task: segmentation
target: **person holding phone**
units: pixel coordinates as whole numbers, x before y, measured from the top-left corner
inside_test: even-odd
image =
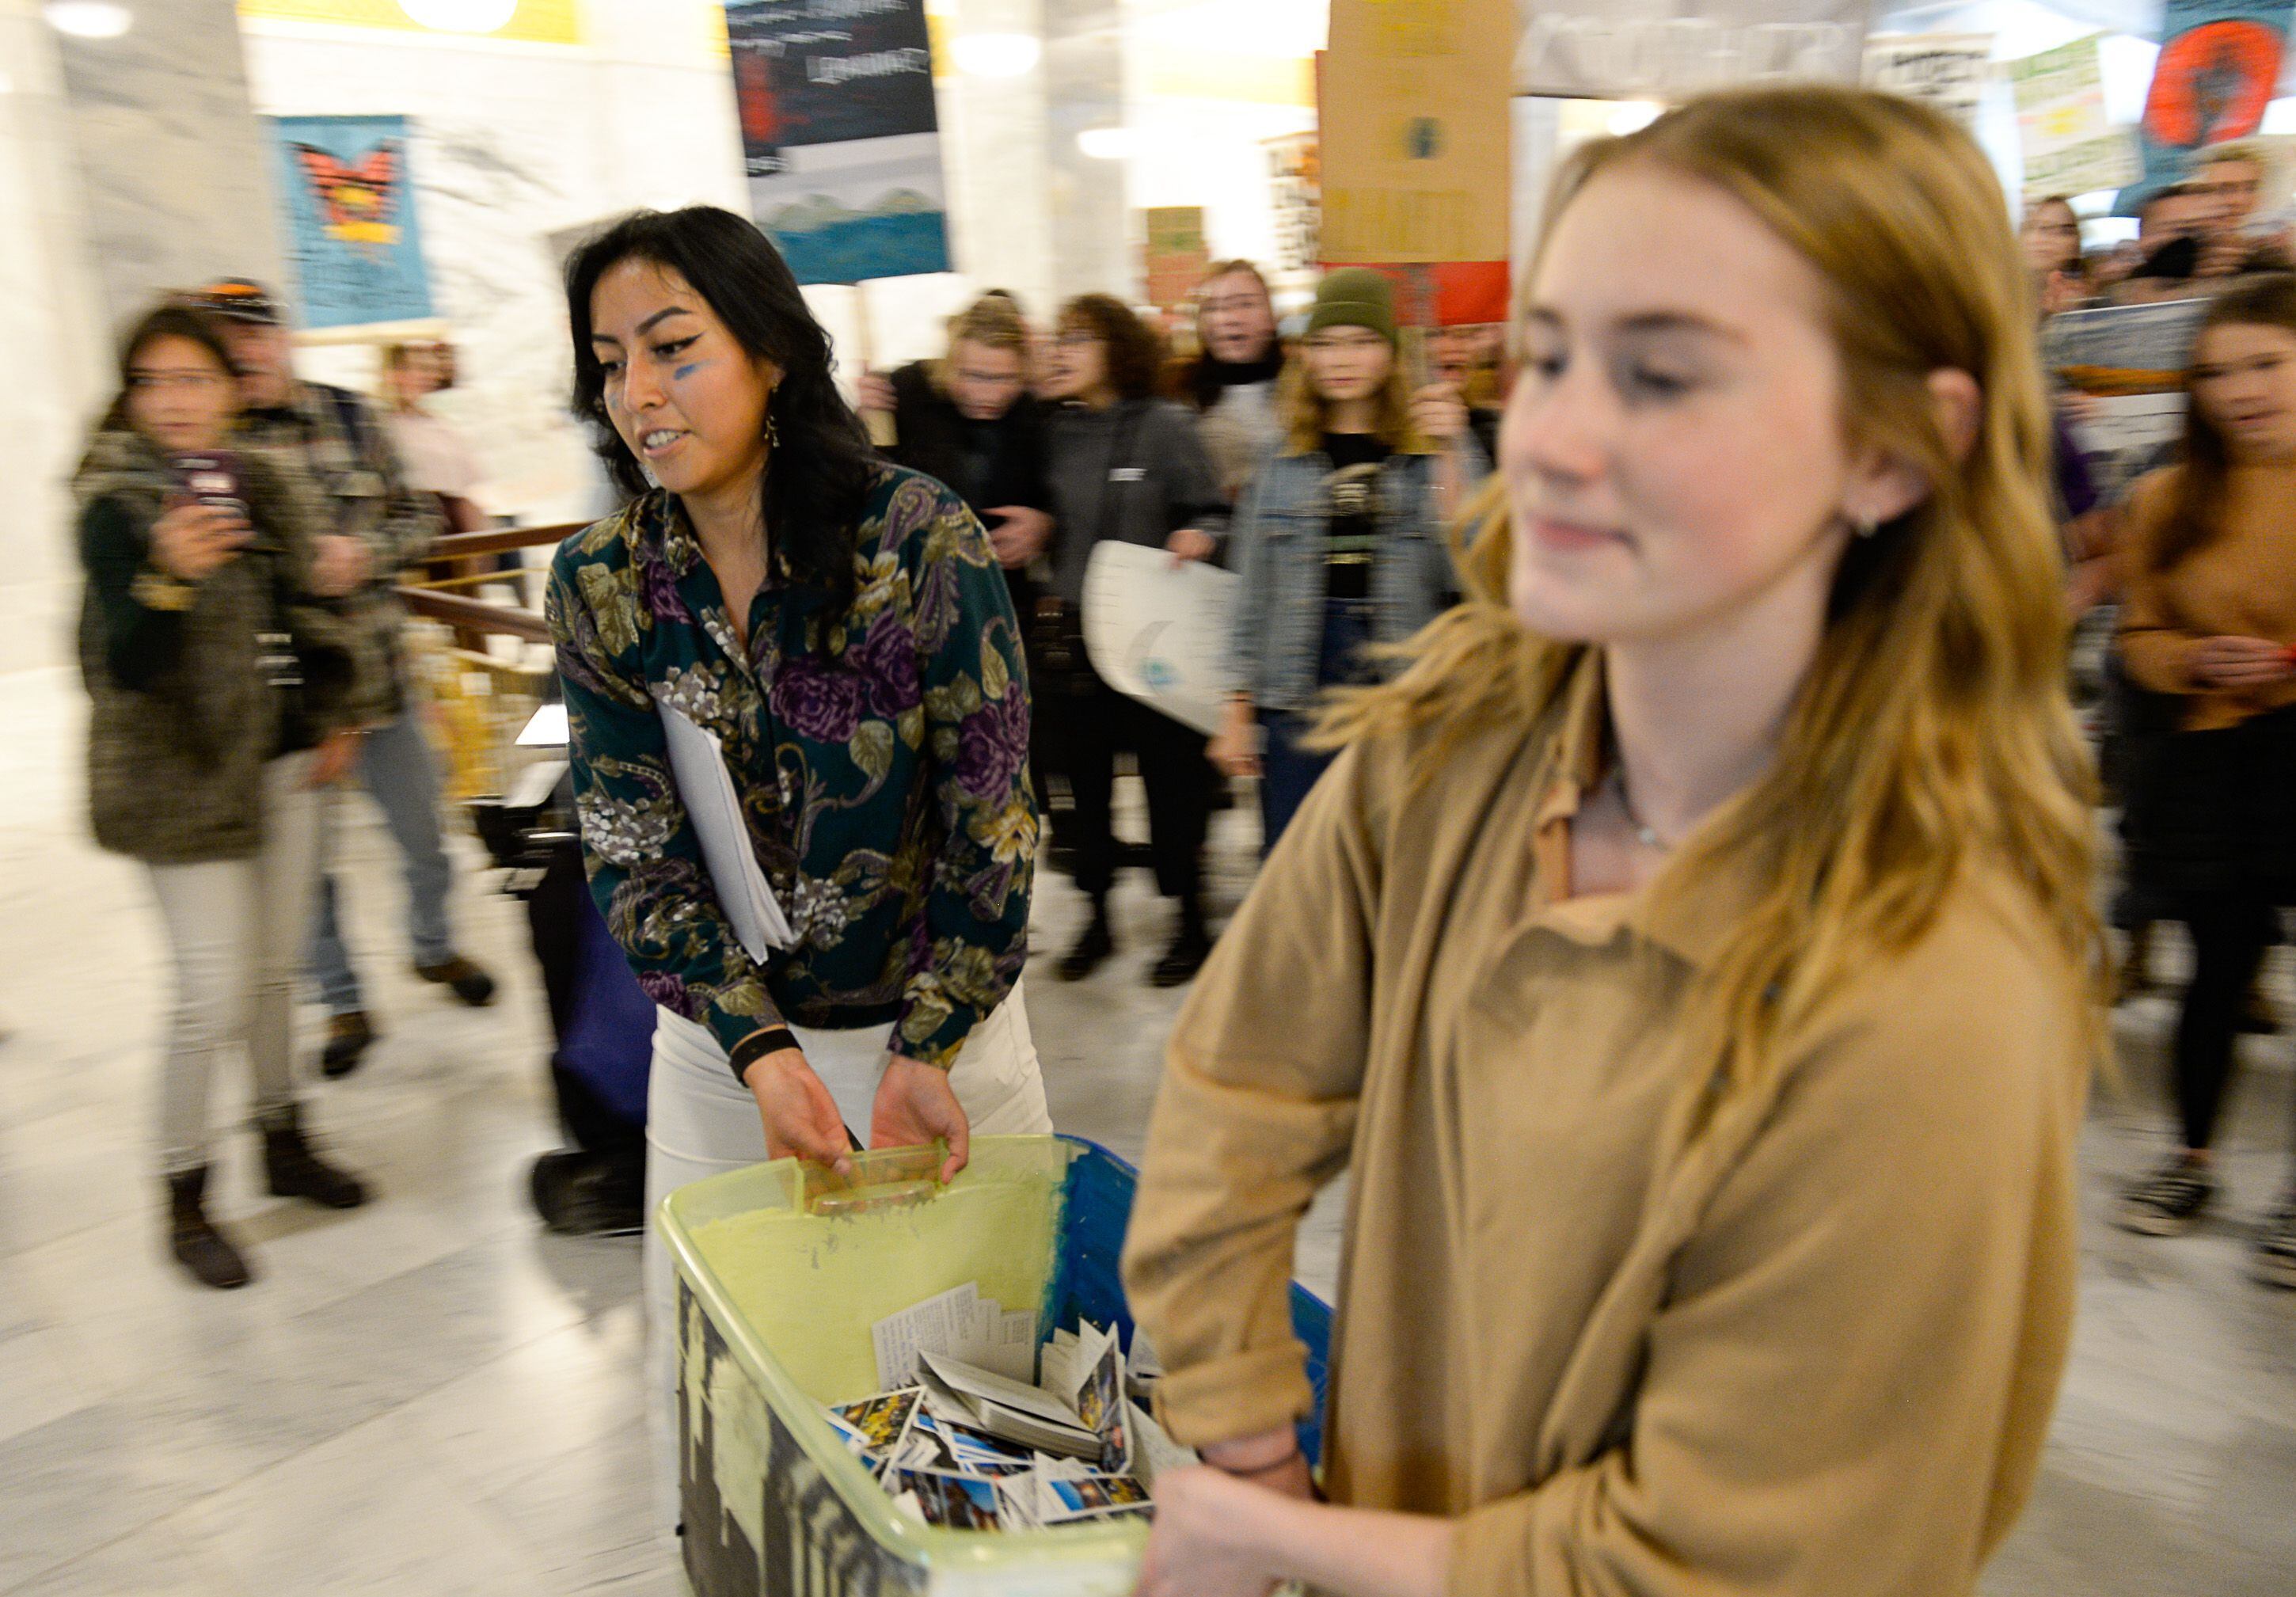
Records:
[[[575,803],[593,897],[658,1012],[647,1110],[646,1212],[680,1184],[767,1159],[793,1156],[849,1168],[852,1148],[947,1142],[946,1178],[964,1167],[972,1136],[1052,1131],[1021,989],[1038,826],[1026,774],[1030,695],[1016,616],[988,535],[944,485],[881,460],[833,383],[832,348],[779,252],[746,217],[700,206],[629,215],[577,248],[565,267],[577,407],[628,504],[558,549],[546,597],[569,718]],[[650,1373],[663,1509],[676,1511],[675,1273],[652,1229],[644,1238]],[[736,927],[750,901],[713,875],[696,815],[724,827],[709,848],[752,854],[789,936],[758,947]],[[740,827],[681,779],[717,780],[691,764],[695,741],[713,741]]]
[[[1342,1597],[1968,1597],[2030,1491],[2069,1344],[2077,1269],[2077,1142],[2090,1068],[2103,1048],[2089,758],[2066,695],[2061,560],[2046,500],[2046,404],[2007,210],[1988,156],[1948,119],[1919,102],[1830,86],[1705,96],[1562,162],[1514,325],[1522,360],[1464,567],[1471,595],[1422,632],[1404,672],[1344,700],[1326,726],[1343,745],[1209,964],[1171,1037],[1123,1263],[1130,1305],[1165,1365],[1156,1407],[1206,1466],[1160,1474],[1141,1597],[1258,1597],[1285,1578]],[[1349,1208],[1316,1493],[1295,1428],[1316,1404],[1286,1302],[1298,1224],[1319,1188],[1346,1172]]]
[[[1175,987],[1191,980],[1212,946],[1202,893],[1202,851],[1217,783],[1201,733],[1111,688],[1091,666],[1079,624],[1093,550],[1106,540],[1168,549],[1176,562],[1210,559],[1218,553],[1231,515],[1226,496],[1191,412],[1156,395],[1162,341],[1136,314],[1111,296],[1088,293],[1062,307],[1050,371],[1050,396],[1062,405],[1050,422],[1050,473],[1056,530],[1050,548],[1052,592],[1067,618],[1070,667],[1053,723],[1059,728],[1055,765],[1069,776],[1075,807],[1062,832],[1076,847],[1076,883],[1090,902],[1090,919],[1057,967],[1062,979],[1083,979],[1115,953],[1108,904],[1119,856],[1111,815],[1115,761],[1121,751],[1134,754],[1146,793],[1153,866],[1159,890],[1177,904],[1173,933],[1149,977],[1155,987]]]
[[[2243,1010],[2265,951],[2279,939],[2279,912],[2296,903],[2296,834],[2288,803],[2296,788],[2296,276],[2270,274],[2232,290],[2212,306],[2195,340],[2185,435],[2178,463],[2142,480],[2132,494],[2120,644],[2124,666],[2136,686],[2166,698],[2176,728],[2153,740],[2126,783],[2127,872],[2133,892],[2188,926],[2195,956],[2173,1044],[2178,1146],[2158,1168],[2127,1190],[2118,1216],[2124,1228],[2161,1236],[2187,1231],[2218,1197],[2211,1151],[2233,1068]],[[2296,1183],[2257,1241],[2254,1272],[2268,1283],[2296,1288]]]
[[[1209,758],[1229,776],[1259,775],[1264,850],[1270,852],[1332,757],[1305,746],[1317,700],[1331,689],[1374,684],[1387,674],[1376,649],[1406,642],[1455,598],[1459,586],[1446,533],[1467,485],[1488,471],[1456,388],[1437,381],[1413,392],[1404,373],[1390,281],[1378,272],[1356,267],[1331,273],[1319,286],[1300,357],[1283,385],[1281,406],[1286,442],[1253,478],[1233,528],[1231,556],[1242,577],[1230,635],[1235,692]]]
[[[98,844],[145,864],[174,956],[176,989],[160,1078],[159,1141],[173,1257],[196,1279],[217,1289],[242,1286],[252,1277],[245,1252],[206,1216],[212,1080],[225,1053],[243,1050],[250,1066],[268,1191],[343,1209],[365,1201],[365,1183],[324,1159],[306,1136],[292,1069],[292,1001],[317,864],[318,790],[344,775],[357,749],[348,714],[379,661],[361,659],[357,632],[330,610],[348,589],[315,576],[312,545],[321,510],[293,481],[229,447],[242,399],[223,332],[201,311],[169,304],[143,317],[122,348],[119,395],[94,434],[73,481],[86,588],[79,632],[81,666],[90,698],[91,815]]]

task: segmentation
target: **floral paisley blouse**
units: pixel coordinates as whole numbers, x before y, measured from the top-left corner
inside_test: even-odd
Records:
[[[1011,988],[1024,961],[1037,822],[1026,774],[1030,706],[1017,622],[997,561],[976,518],[953,493],[924,476],[886,465],[867,496],[856,539],[857,598],[841,618],[772,579],[753,602],[746,658],[728,623],[721,591],[676,499],[658,489],[562,544],[551,568],[547,608],[569,712],[577,811],[594,897],[651,998],[668,1010],[707,1026],[731,1057],[745,1038],[789,1025],[849,1030],[892,1022],[898,1053],[944,1069]],[[658,705],[677,708],[721,740],[759,863],[797,937],[797,946],[754,963],[735,936],[704,871],[698,838],[672,782]]]

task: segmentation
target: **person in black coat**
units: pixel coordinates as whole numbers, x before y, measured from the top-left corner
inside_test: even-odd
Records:
[[[860,386],[861,408],[890,417],[894,438],[881,452],[896,463],[935,478],[955,491],[979,515],[1002,565],[1014,608],[1031,639],[1029,663],[1033,678],[1045,678],[1033,643],[1041,585],[1030,572],[1048,549],[1054,529],[1046,449],[1046,406],[1029,392],[1029,332],[1015,299],[1001,291],[991,291],[952,320],[947,357],[914,363],[889,375],[865,373]],[[1066,787],[1048,764],[1041,728],[1031,727],[1030,770],[1049,853],[1061,850],[1051,831],[1067,806],[1055,804],[1054,786]]]

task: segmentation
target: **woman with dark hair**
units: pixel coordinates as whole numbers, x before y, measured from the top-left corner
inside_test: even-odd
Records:
[[[970,1135],[1051,1130],[1020,990],[1037,825],[1025,774],[1029,699],[1018,627],[994,552],[974,515],[939,483],[880,461],[832,381],[832,352],[780,255],[750,222],[720,209],[628,216],[573,252],[566,274],[578,410],[629,504],[561,546],[547,599],[569,711],[578,813],[594,898],[659,1012],[648,1109],[647,1210],[676,1185],[766,1158],[793,1155],[847,1168],[857,1126],[878,1146],[947,1142],[950,1177],[967,1162]],[[651,1231],[645,1242],[657,1421],[672,1413],[671,1269]],[[660,1431],[667,1487],[675,1484],[673,1424]],[[748,853],[767,889],[744,889]]]
[[[2071,308],[2088,297],[2079,217],[2068,198],[2054,195],[2033,201],[2026,209],[2020,226],[2020,240],[2044,315]]]
[[[2126,783],[2128,869],[2131,889],[2186,923],[2195,955],[2175,1040],[2174,1071],[2181,1144],[2157,1171],[2128,1189],[2118,1217],[2126,1228],[2154,1236],[2183,1233],[2211,1205],[2217,1192],[2210,1151],[2232,1068],[2243,1003],[2265,952],[2277,939],[2280,911],[2296,903],[2296,835],[2288,799],[2296,788],[2296,276],[2277,274],[2227,293],[2212,306],[2195,342],[2186,435],[2179,463],[2139,482],[2131,500],[2120,652],[2134,684],[2178,706],[2177,729],[2163,735]],[[2296,1288],[2296,1191],[2268,1221],[2255,1259],[2259,1280]]]
[[[1117,540],[1168,549],[1181,561],[1215,555],[1228,522],[1227,501],[1189,412],[1153,396],[1161,353],[1157,335],[1121,302],[1103,294],[1071,299],[1060,315],[1049,390],[1065,407],[1051,420],[1050,478],[1057,528],[1052,547],[1052,590],[1070,617],[1080,614],[1086,571],[1095,546]],[[1154,867],[1160,890],[1180,906],[1173,938],[1152,973],[1154,986],[1175,987],[1192,979],[1211,948],[1201,895],[1201,851],[1216,782],[1202,734],[1117,692],[1100,678],[1079,645],[1061,704],[1058,767],[1068,772],[1075,807],[1062,840],[1074,831],[1077,885],[1091,900],[1091,920],[1058,967],[1063,979],[1082,979],[1115,952],[1107,902],[1117,861],[1111,815],[1115,756],[1131,750],[1146,789]]]
[[[145,315],[123,345],[119,396],[93,437],[73,481],[86,588],[78,637],[89,696],[91,811],[98,845],[144,863],[168,934],[176,984],[161,1077],[159,1146],[170,1205],[173,1257],[202,1284],[228,1290],[251,1279],[245,1256],[206,1216],[209,1097],[219,1057],[235,1048],[249,1057],[269,1192],[345,1209],[365,1200],[361,1182],[322,1159],[304,1137],[292,1068],[292,1004],[317,873],[318,788],[342,776],[357,749],[348,715],[357,684],[357,635],[324,610],[313,574],[312,539],[324,514],[301,487],[226,445],[242,405],[224,333],[202,313],[171,304]]]

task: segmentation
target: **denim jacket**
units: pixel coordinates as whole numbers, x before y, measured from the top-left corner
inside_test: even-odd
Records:
[[[1319,501],[1321,485],[1332,468],[1327,455],[1316,451],[1270,455],[1251,479],[1232,525],[1228,561],[1242,578],[1233,621],[1230,657],[1234,684],[1262,710],[1302,711],[1316,700],[1326,594],[1326,515]],[[1456,601],[1460,590],[1446,526],[1434,503],[1437,455],[1398,453],[1382,466],[1382,534],[1371,579],[1375,641],[1384,643],[1405,641]],[[1489,470],[1488,462],[1471,435],[1456,444],[1464,482],[1472,484]]]

